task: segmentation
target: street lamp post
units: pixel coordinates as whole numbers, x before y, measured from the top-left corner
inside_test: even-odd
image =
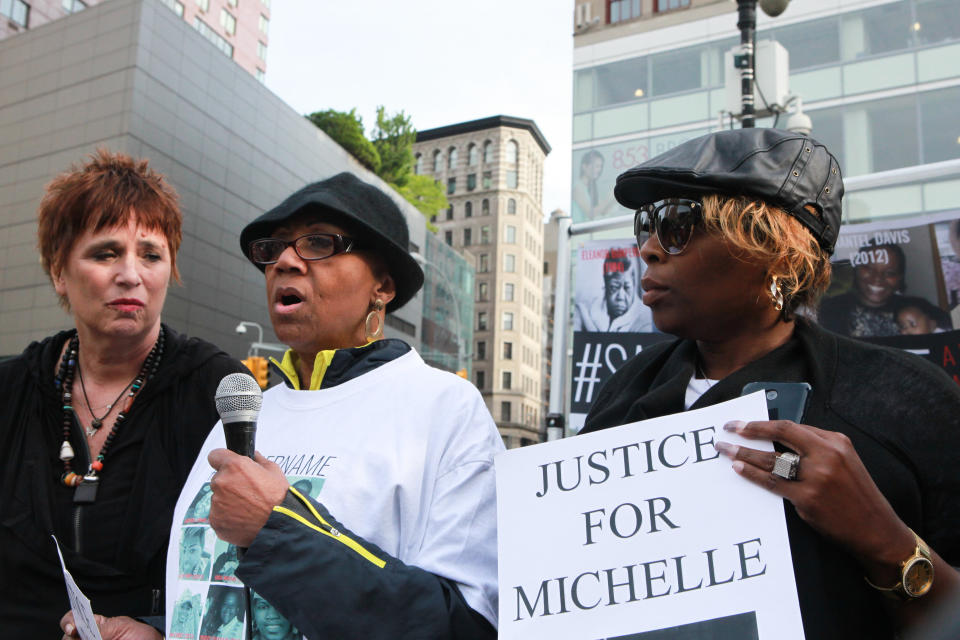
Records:
[[[279,352],[283,353],[287,350],[286,346],[278,343],[267,343],[263,342],[263,328],[259,323],[250,321],[240,321],[235,330],[236,333],[242,335],[246,333],[248,326],[256,329],[258,333],[258,337],[256,342],[252,342],[248,350],[247,356],[257,356],[260,349]]]

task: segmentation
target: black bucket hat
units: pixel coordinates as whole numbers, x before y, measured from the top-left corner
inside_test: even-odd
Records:
[[[342,223],[357,235],[358,248],[376,253],[385,260],[388,270],[396,285],[396,296],[386,307],[388,313],[397,310],[410,300],[423,285],[424,272],[409,252],[409,233],[405,218],[396,203],[380,189],[361,180],[351,173],[343,172],[328,179],[307,185],[290,196],[279,205],[249,223],[239,235],[242,253],[250,260],[250,243],[270,235],[274,230],[297,214],[315,212],[335,223]],[[266,267],[253,263],[263,272]]]
[[[720,193],[725,195],[754,197],[783,209],[796,218],[809,230],[826,254],[832,254],[841,222],[841,201],[844,190],[839,163],[824,145],[805,135],[771,128],[749,128],[720,131],[690,140],[621,174],[616,180],[615,197],[625,207],[633,209],[670,197],[686,197]],[[808,212],[806,204],[821,213],[819,217]]]

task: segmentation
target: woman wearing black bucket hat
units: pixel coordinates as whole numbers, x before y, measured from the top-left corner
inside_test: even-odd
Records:
[[[585,423],[586,432],[731,400],[750,382],[807,382],[813,387],[802,425],[790,421],[734,422],[724,427],[748,438],[774,439],[779,454],[717,442],[717,450],[732,459],[734,471],[786,499],[787,522],[805,634],[809,638],[894,638],[898,626],[911,624],[960,581],[952,565],[960,564],[960,473],[948,459],[960,448],[960,389],[940,370],[916,356],[849,340],[829,333],[795,312],[815,302],[829,284],[831,255],[839,228],[843,187],[838,164],[825,147],[809,137],[771,129],[745,129],[720,132],[691,140],[619,176],[614,194],[622,205],[637,210],[635,226],[646,269],[643,302],[651,308],[656,326],[679,339],[646,349],[618,370],[601,391]]]
[[[407,251],[408,231],[402,212],[386,193],[346,172],[303,188],[251,223],[241,233],[242,252],[265,273],[270,316],[278,338],[291,348],[276,365],[284,382],[265,391],[258,421],[256,461],[225,450],[220,428],[208,438],[184,486],[174,514],[174,538],[189,524],[190,506],[208,483],[213,492],[208,523],[220,541],[245,549],[232,575],[278,612],[257,628],[261,637],[293,626],[307,638],[411,639],[416,638],[496,638],[497,611],[496,513],[493,457],[504,445],[478,391],[467,380],[429,367],[405,341],[382,338],[384,315],[410,301],[423,283],[423,272]],[[167,563],[168,639],[175,594],[242,589],[214,574],[205,583],[179,573]],[[156,638],[156,631],[139,627],[143,635],[123,637]]]

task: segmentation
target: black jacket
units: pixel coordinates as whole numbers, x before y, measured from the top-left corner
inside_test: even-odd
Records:
[[[737,397],[745,383],[756,381],[807,381],[814,387],[804,423],[848,435],[867,469],[899,516],[951,565],[960,565],[960,470],[954,461],[960,448],[960,389],[943,371],[921,358],[897,350],[874,346],[838,336],[800,318],[793,337],[788,343],[714,384],[691,408],[708,406]],[[803,623],[807,638],[893,638],[895,627],[883,608],[881,595],[864,583],[861,568],[845,549],[821,536],[800,519],[790,503],[786,502],[786,516]],[[685,389],[694,370],[696,347],[691,340],[678,340],[651,346],[623,365],[602,388],[581,432],[586,432],[683,411]]]
[[[62,345],[70,334],[66,331],[29,346],[19,357],[0,363],[0,456],[0,635],[6,638],[60,638],[59,619],[69,608],[64,581],[51,534],[57,535],[69,570],[100,615],[148,615],[164,609],[165,558],[171,519],[178,494],[206,437],[218,418],[212,398],[223,375],[245,370],[241,364],[208,342],[179,335],[167,327],[165,350],[158,371],[136,399],[107,456],[96,502],[77,511],[72,501],[73,490],[58,482],[63,470],[59,455],[62,431],[61,401],[53,383]],[[75,423],[71,443],[76,453],[73,468],[86,469],[87,451],[81,430]]]

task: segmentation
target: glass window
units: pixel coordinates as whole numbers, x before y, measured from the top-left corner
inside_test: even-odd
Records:
[[[262,33],[267,34],[269,30],[269,19],[265,16],[261,14],[259,17],[259,29]]]
[[[486,311],[479,311],[477,319],[477,330],[487,330],[488,326],[488,315]]]
[[[502,401],[501,404],[501,422],[511,422],[512,418],[511,413],[511,401]]]
[[[224,30],[229,35],[234,35],[236,31],[236,18],[223,8],[220,15],[220,23]]]
[[[848,13],[841,18],[841,50],[844,61],[906,49],[911,45],[912,23],[909,4],[905,2],[895,2],[862,11]]]
[[[479,151],[477,145],[473,143],[468,146],[468,165],[473,166],[477,165],[479,161]]]
[[[445,242],[447,245],[452,246],[453,242],[453,232],[452,230],[449,230],[445,231]]]
[[[483,155],[483,159],[484,163],[490,163],[494,161],[493,154],[494,148],[492,142],[488,140],[484,142]]]
[[[492,183],[492,171],[484,171],[482,175],[482,188],[486,190],[490,190]]]
[[[504,283],[503,296],[503,301],[510,302],[514,301],[515,284],[511,283]]]
[[[61,4],[63,9],[69,13],[75,13],[81,11],[88,7],[83,0],[61,0]],[[2,3],[3,5],[8,4],[6,3]]]
[[[255,74],[257,79],[259,82],[264,83],[265,81],[265,71],[259,68],[255,68],[256,73]]]
[[[872,171],[877,172],[911,165],[919,164],[919,156],[915,100],[912,96],[890,99],[867,105],[869,121],[869,142],[865,141],[864,148],[870,150],[872,158]]]
[[[227,0],[228,4],[233,7],[238,7],[238,0]]]
[[[916,0],[916,22],[913,27],[918,43],[922,45],[937,44],[960,39],[960,15],[955,0]]]
[[[609,0],[608,17],[611,24],[640,17],[641,13],[641,0]]]
[[[475,373],[475,377],[476,385],[479,390],[483,389],[485,385],[485,372],[481,370],[477,370]]]
[[[489,286],[487,282],[479,282],[478,285],[478,301],[484,302],[489,300]]]
[[[509,198],[507,202],[507,213],[511,215],[516,215],[516,200],[513,198]]]
[[[477,352],[476,359],[484,360],[486,356],[486,341],[477,341]]]
[[[513,225],[506,225],[505,228],[504,241],[511,244],[516,242],[516,227]]]
[[[487,216],[490,215],[490,199],[484,198],[481,203],[481,215]]]
[[[446,221],[450,221],[454,219],[454,206],[455,205],[451,204],[446,211]]]
[[[701,75],[701,55],[702,47],[692,47],[677,51],[662,53],[650,57],[651,72],[651,96],[657,96],[680,92],[699,88],[704,85]]]
[[[509,371],[502,371],[502,390],[510,390],[512,385],[512,373]]]
[[[596,104],[591,106],[601,107],[641,99],[649,94],[648,81],[648,60],[645,56],[599,66],[595,69],[596,89]]]
[[[938,91],[928,92],[919,95],[923,157],[921,162],[926,163],[943,161],[960,157],[960,121],[957,117],[957,106],[960,102],[960,88],[955,87]]]
[[[269,9],[271,6],[271,0],[261,0],[262,4],[267,8]]]
[[[479,257],[479,261],[478,272],[485,273],[489,271],[489,254],[481,254]],[[483,227],[481,230],[481,244],[485,244],[488,240],[484,240]],[[487,231],[490,228],[486,227]]]
[[[837,16],[823,19],[803,22],[799,24],[757,32],[757,40],[774,39],[789,51],[789,65],[791,71],[834,63],[840,61],[840,46],[839,21]],[[730,46],[722,48],[723,52],[739,43],[731,41]]]
[[[418,153],[415,156],[414,173],[418,175],[423,174],[423,158],[422,154]]]
[[[265,62],[267,54],[267,46],[263,43],[258,41],[258,57]],[[418,158],[419,161],[419,155]]]
[[[503,312],[502,317],[502,330],[513,330],[514,324],[514,314],[511,312]]]
[[[472,241],[472,228],[463,228],[463,246],[467,246],[471,245]]]
[[[456,177],[450,177],[447,181],[447,194],[450,195],[454,194],[456,190]]]
[[[439,150],[435,150],[433,157],[434,158],[433,165],[433,172],[437,173],[441,172],[442,168],[442,152]]]
[[[518,145],[516,141],[512,140],[507,142],[506,153],[506,164],[516,164],[518,161]]]
[[[464,204],[464,218],[468,218],[472,217],[472,202],[468,201]]]
[[[505,254],[504,259],[504,271],[508,273],[515,273],[515,255],[511,254]]]
[[[233,46],[212,28],[198,17],[194,18],[194,28],[212,43],[226,55],[232,58],[233,54]]]
[[[512,350],[513,342],[503,342],[503,359],[512,359]]]
[[[467,190],[472,191],[476,189],[477,183],[477,177],[475,173],[467,174]]]
[[[196,3],[200,10],[205,12],[209,11],[209,0],[196,0]]]
[[[507,188],[516,189],[518,186],[518,172],[515,170],[507,170],[506,173],[506,178]]]
[[[480,244],[488,244],[490,241],[490,225],[484,225],[481,228]]]
[[[654,0],[654,12],[664,12],[682,8],[690,7],[690,0]]]
[[[448,170],[455,170],[457,165],[458,153],[456,147],[450,147],[448,151]]]

